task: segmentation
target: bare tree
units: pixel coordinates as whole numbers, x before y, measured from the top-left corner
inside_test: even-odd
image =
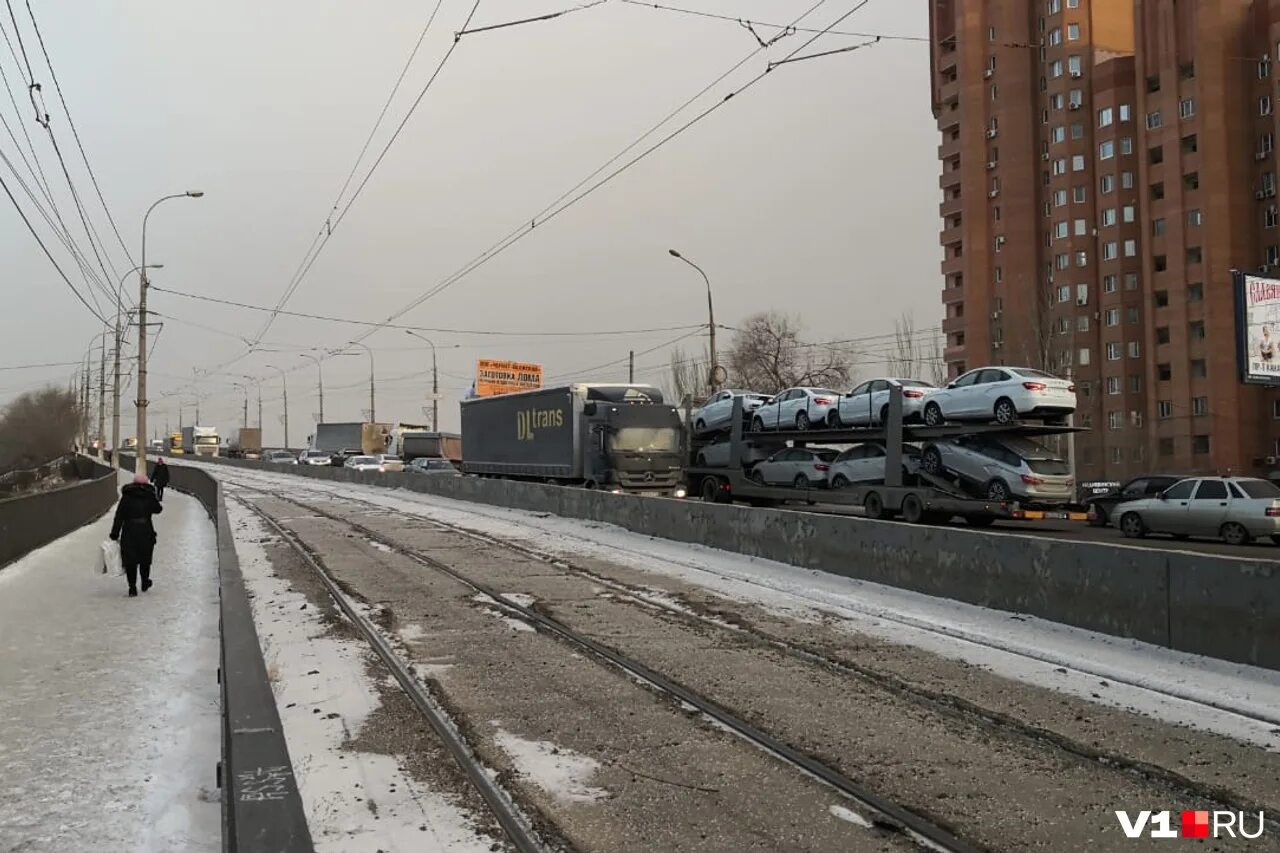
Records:
[[[671,351],[670,364],[670,384],[668,401],[675,405],[683,405],[686,400],[696,405],[711,395],[708,383],[710,357],[708,349],[704,349],[701,357],[688,354],[681,348],[676,348]]]
[[[1026,366],[1048,371],[1052,370],[1052,346],[1055,329],[1053,323],[1053,309],[1055,302],[1055,294],[1052,285],[1045,285],[1038,294],[1031,320],[1030,328],[1021,332],[1022,340],[1023,360]]]
[[[773,394],[793,386],[843,386],[848,384],[851,373],[848,351],[837,347],[808,344],[801,340],[802,325],[798,319],[775,311],[755,315],[747,319],[736,334],[726,359],[729,372],[739,385],[763,393]]]
[[[0,472],[16,468],[35,467],[70,452],[81,425],[83,414],[74,394],[62,389],[48,387],[41,390],[24,394],[11,401],[0,413]]]

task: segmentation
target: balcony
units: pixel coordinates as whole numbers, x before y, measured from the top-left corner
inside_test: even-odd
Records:
[[[942,321],[941,329],[945,336],[966,331],[966,320],[964,316],[958,316],[956,317],[948,317]]]
[[[961,185],[962,180],[962,169],[952,169],[946,165],[942,174],[939,179],[939,186],[944,191]]]
[[[940,234],[940,245],[947,246],[961,241],[963,237],[963,225],[956,225],[943,228]]]
[[[963,196],[955,198],[946,198],[939,204],[939,216],[946,218],[962,213],[963,208]]]
[[[950,305],[964,302],[965,290],[962,284],[961,286],[949,287],[944,288],[941,293],[941,300],[944,305]]]
[[[951,139],[949,133],[946,139],[939,145],[937,150],[939,159],[944,161],[960,154],[961,148],[961,139]]]
[[[938,97],[939,103],[945,106],[959,101],[959,79],[940,83],[938,90]]]

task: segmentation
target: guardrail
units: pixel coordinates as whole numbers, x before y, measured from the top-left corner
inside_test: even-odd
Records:
[[[1280,562],[1002,533],[994,534],[960,528],[910,525],[851,517],[701,503],[483,478],[361,472],[341,468],[267,465],[259,462],[215,459],[218,464],[300,475],[317,479],[406,489],[450,498],[607,523],[647,535],[706,546],[1022,614],[1183,651],[1280,670]]]
[[[199,499],[216,525],[220,592],[220,660],[219,677],[223,723],[221,760],[217,779],[222,790],[223,850],[227,853],[313,853],[314,847],[245,587],[220,486],[211,474],[190,466],[170,466],[170,487]]]
[[[112,507],[116,494],[115,476],[112,469],[86,457],[76,457],[56,463],[68,467],[81,480],[58,488],[0,499],[0,568],[94,520]]]

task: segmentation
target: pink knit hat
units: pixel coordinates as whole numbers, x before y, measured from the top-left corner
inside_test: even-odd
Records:
[[[140,484],[144,485],[149,483],[148,477],[144,474],[136,474],[133,479],[133,484]]]

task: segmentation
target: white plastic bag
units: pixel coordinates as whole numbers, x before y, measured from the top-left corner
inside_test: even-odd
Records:
[[[101,573],[118,575],[123,574],[123,570],[119,542],[109,539],[103,541],[101,545],[101,556],[99,568]]]

